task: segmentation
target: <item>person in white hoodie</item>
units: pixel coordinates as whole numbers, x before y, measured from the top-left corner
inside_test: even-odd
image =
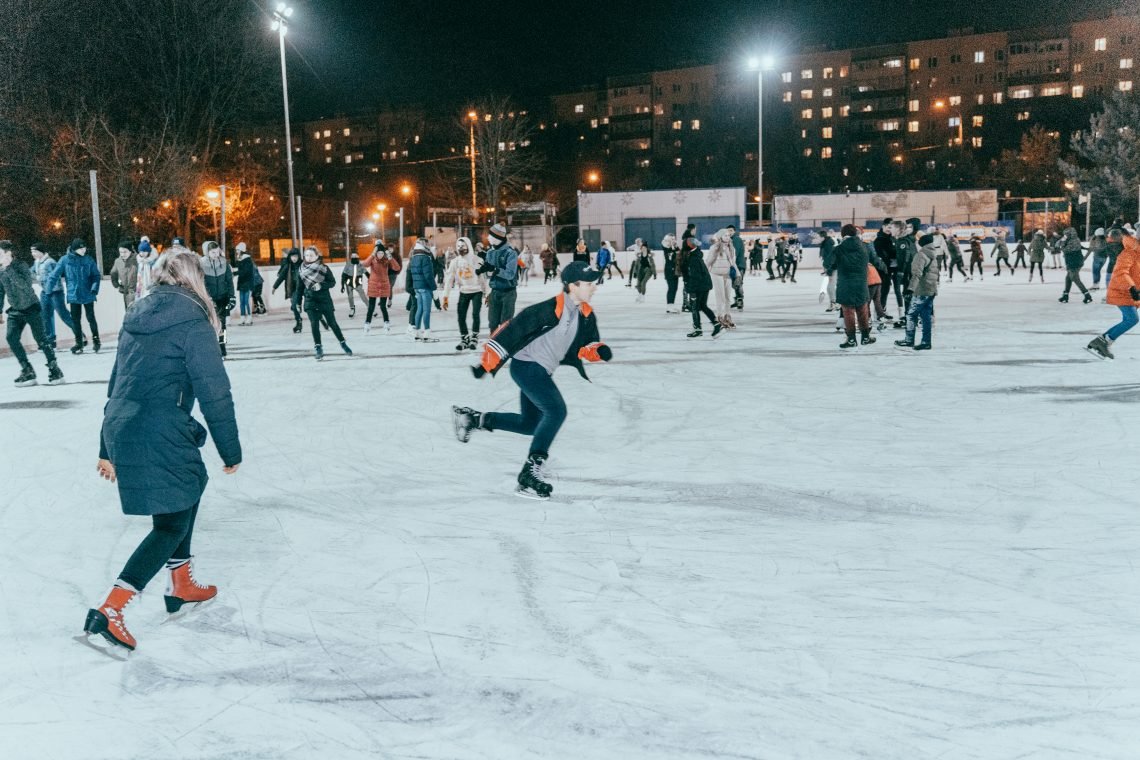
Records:
[[[730,306],[733,301],[730,273],[735,265],[735,250],[732,244],[731,231],[722,228],[713,237],[712,243],[704,255],[704,261],[712,279],[717,319],[726,328],[734,328],[729,312]]]
[[[158,253],[152,246],[148,237],[144,236],[140,239],[136,260],[138,270],[136,280],[136,301],[143,298],[148,294],[152,284],[152,272],[158,257]]]
[[[466,237],[460,237],[456,244],[456,255],[447,267],[444,279],[445,290],[442,303],[444,311],[449,308],[450,294],[454,285],[459,288],[459,299],[457,309],[458,324],[461,336],[460,342],[456,346],[456,350],[476,350],[480,325],[480,312],[484,299],[490,294],[486,275],[477,273],[483,262],[476,254],[470,239]],[[472,309],[471,331],[468,330],[467,315],[469,309]]]

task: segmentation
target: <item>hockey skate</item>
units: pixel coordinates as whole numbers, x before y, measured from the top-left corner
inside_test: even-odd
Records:
[[[1057,300],[1061,303],[1068,303],[1069,299],[1069,293],[1065,293]]]
[[[699,328],[695,328],[692,332],[688,333],[686,337],[691,338],[695,338],[703,336],[703,330]]]
[[[862,332],[861,345],[869,345],[875,343],[877,339],[873,336],[869,330]]]
[[[468,350],[471,346],[471,340],[470,336],[466,335],[462,335],[459,343],[455,347],[455,351],[461,351]]]
[[[25,362],[21,365],[22,370],[19,376],[15,379],[14,383],[16,387],[29,387],[37,384],[37,379],[35,371],[30,363]]]
[[[339,345],[344,353],[349,356],[354,355],[351,349],[348,345],[346,341],[340,341]]]
[[[314,349],[314,353],[316,361],[323,361],[324,355],[323,348],[321,344],[317,344]]]
[[[847,349],[856,347],[858,344],[853,336],[848,338],[845,342],[839,345],[839,349]]]
[[[1086,292],[1083,298],[1083,303],[1086,304],[1091,303],[1093,300],[1091,293]]]
[[[303,325],[300,319],[297,319],[293,328],[292,332],[296,334],[301,333],[303,328]]]
[[[217,595],[217,587],[212,585],[201,585],[194,577],[191,563],[193,558],[189,558],[185,562],[170,569],[164,601],[167,612],[171,614],[177,613],[185,604],[192,604],[196,606],[212,599]]]
[[[463,443],[468,442],[472,431],[481,427],[481,413],[467,407],[452,406],[453,423],[455,434],[458,440]]]
[[[48,366],[49,370],[48,383],[50,385],[58,385],[64,383],[64,376],[56,361],[51,361]]]
[[[1101,359],[1107,359],[1111,360],[1115,358],[1110,349],[1111,342],[1103,335],[1100,335],[1095,338],[1086,346],[1086,350]]]
[[[99,336],[93,334],[91,341],[92,347],[94,352],[98,354],[101,349],[101,340]]]
[[[540,500],[545,500],[549,499],[553,489],[552,485],[542,479],[542,467],[547,456],[537,453],[529,456],[517,478],[518,484],[515,493],[521,497]]]
[[[724,324],[718,321],[713,327],[712,338],[717,338],[718,336],[725,328]]]

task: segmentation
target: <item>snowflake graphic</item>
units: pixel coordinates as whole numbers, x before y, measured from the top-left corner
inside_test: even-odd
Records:
[[[718,203],[721,199],[721,194],[719,190],[712,190],[708,196],[708,200],[712,203]]]
[[[626,192],[628,193],[624,193],[621,199],[622,204],[626,206],[632,205],[634,201],[634,197],[632,193]]]
[[[591,198],[589,194],[582,194],[580,197],[580,207],[586,207],[590,206]]]
[[[687,193],[683,191],[679,191],[674,194],[673,199],[675,204],[680,205],[686,203],[687,199]]]

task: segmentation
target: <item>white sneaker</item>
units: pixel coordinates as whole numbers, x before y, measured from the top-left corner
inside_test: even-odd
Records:
[[[410,334],[413,339],[417,342],[421,341],[421,332],[418,330],[412,329]]]
[[[385,334],[390,334],[391,330],[391,326],[389,322],[384,322],[383,325],[383,329]]]
[[[370,322],[365,322],[364,327],[364,334],[366,335],[370,333],[371,332],[371,328],[372,326]]]
[[[414,325],[409,324],[407,328],[407,334],[410,336],[414,336],[417,334],[417,330],[415,329]]]
[[[425,329],[422,333],[417,339],[425,343],[432,343],[439,342],[439,339],[432,337],[430,329]]]

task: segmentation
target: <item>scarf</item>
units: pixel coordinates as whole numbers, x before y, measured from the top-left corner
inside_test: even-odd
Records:
[[[300,276],[304,284],[305,288],[310,290],[319,289],[318,286],[323,286],[324,280],[324,274],[327,268],[320,260],[312,263],[302,263],[300,267]]]

